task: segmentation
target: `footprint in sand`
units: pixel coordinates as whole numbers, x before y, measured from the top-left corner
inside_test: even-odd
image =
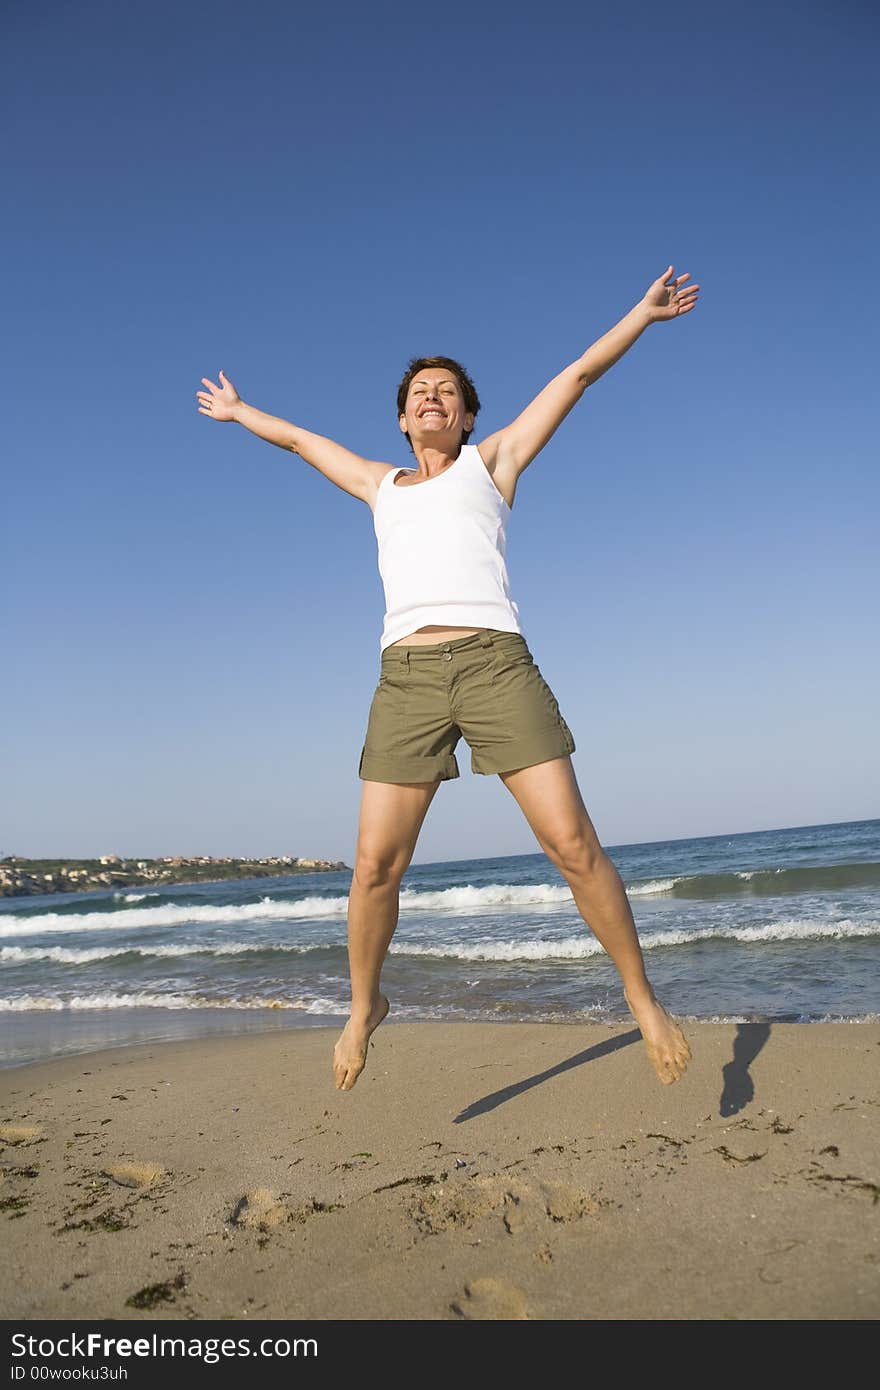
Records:
[[[549,1179],[540,1180],[535,1183],[494,1175],[477,1175],[459,1182],[436,1184],[416,1197],[410,1207],[410,1217],[423,1234],[434,1234],[449,1229],[469,1228],[484,1217],[498,1212],[507,1232],[512,1235],[546,1230],[548,1220],[553,1224],[572,1222],[599,1210],[599,1203],[584,1191]]]
[[[236,1203],[228,1220],[231,1226],[264,1231],[288,1222],[291,1218],[291,1214],[283,1203],[270,1188],[257,1188],[241,1196]]]
[[[10,1144],[16,1145],[20,1144],[25,1145],[38,1141],[42,1138],[40,1126],[27,1125],[3,1124],[0,1128],[0,1141]]]
[[[561,1223],[574,1221],[587,1214],[594,1214],[600,1210],[600,1203],[585,1192],[562,1183],[547,1179],[538,1183],[537,1187],[544,1212],[554,1223]]]
[[[529,1316],[525,1294],[523,1290],[501,1279],[490,1277],[482,1277],[467,1283],[462,1294],[452,1301],[451,1308],[456,1315],[467,1320],[528,1320]]]
[[[103,1174],[122,1186],[133,1188],[142,1188],[149,1187],[163,1180],[167,1175],[166,1170],[159,1164],[148,1162],[122,1162],[109,1164],[101,1170]]]

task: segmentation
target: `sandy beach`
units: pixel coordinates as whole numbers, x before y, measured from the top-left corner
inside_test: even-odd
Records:
[[[695,1057],[683,1081],[667,1088],[655,1081],[635,1027],[389,1023],[377,1031],[364,1074],[349,1094],[335,1091],[329,1062],[338,1027],[121,1047],[0,1072],[0,1203],[5,1247],[0,1302],[4,1319],[241,1319],[868,1319],[880,1314],[879,1026],[872,1024],[692,1024],[686,1028]]]

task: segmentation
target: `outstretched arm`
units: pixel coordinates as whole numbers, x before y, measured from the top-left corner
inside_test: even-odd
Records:
[[[673,271],[671,264],[665,273],[652,283],[641,300],[613,328],[594,343],[582,356],[559,373],[511,424],[492,437],[499,467],[516,478],[538,454],[589,386],[618,361],[650,324],[679,317],[695,306],[699,284],[681,288],[689,273],[675,277],[670,285],[666,283]]]
[[[221,370],[219,385],[205,378],[201,381],[209,390],[196,392],[199,403],[199,412],[216,421],[236,421],[264,440],[299,455],[341,489],[368,503],[375,491],[374,464],[328,438],[308,431],[284,419],[266,413],[242,401],[233,385]]]

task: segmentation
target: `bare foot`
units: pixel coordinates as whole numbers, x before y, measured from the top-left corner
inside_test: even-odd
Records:
[[[626,1003],[638,1024],[644,1040],[648,1057],[662,1083],[668,1085],[680,1078],[692,1056],[689,1045],[676,1021],[672,1019],[651,993],[635,1005],[624,988]]]
[[[390,1001],[382,993],[366,1021],[356,1023],[350,1017],[334,1048],[333,1067],[336,1089],[351,1090],[365,1065],[370,1037],[388,1013]]]

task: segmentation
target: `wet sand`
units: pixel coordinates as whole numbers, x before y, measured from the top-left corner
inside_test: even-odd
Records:
[[[655,1080],[635,1027],[388,1023],[376,1032],[365,1070],[351,1093],[334,1090],[330,1061],[338,1027],[122,1047],[0,1071],[0,1209],[5,1255],[0,1274],[0,1315],[5,1318],[284,1319],[864,1319],[880,1315],[879,1025],[869,1024],[700,1024],[685,1027],[695,1056],[683,1080],[668,1088]]]

